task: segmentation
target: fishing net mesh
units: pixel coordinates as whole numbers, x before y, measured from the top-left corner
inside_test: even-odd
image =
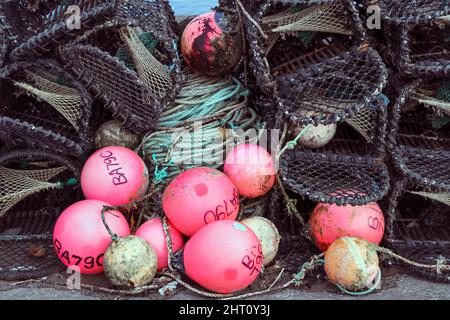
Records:
[[[335,1],[328,4],[314,5],[303,10],[291,9],[275,15],[263,17],[262,22],[265,27],[275,33],[282,33],[304,31],[312,31],[334,33],[347,35],[351,35],[352,31],[350,30],[344,5],[341,1]]]
[[[25,280],[42,277],[56,272],[62,269],[63,265],[58,260],[52,245],[51,236],[56,219],[61,212],[61,207],[54,206],[57,202],[53,198],[54,204],[48,207],[42,206],[36,206],[35,200],[28,201],[24,209],[15,210],[0,219],[0,279],[5,280],[14,281]]]
[[[153,95],[160,97],[166,96],[168,91],[172,88],[172,79],[168,67],[159,62],[147,48],[144,42],[142,42],[137,31],[133,28],[128,27],[125,29],[121,30],[121,36],[126,43],[132,55],[139,77],[149,88]]]
[[[60,114],[64,116],[77,131],[79,130],[79,121],[82,114],[82,110],[81,108],[83,103],[80,94],[76,89],[60,85],[32,72],[26,71],[28,83],[20,82],[14,82],[17,86],[31,93],[37,97],[45,101],[55,108]]]
[[[36,170],[19,170],[2,167],[0,167],[0,217],[2,216],[11,208],[16,204],[27,197],[38,192],[51,189],[56,188],[59,184],[50,182],[49,181],[67,169],[64,167],[59,167],[50,169]]]

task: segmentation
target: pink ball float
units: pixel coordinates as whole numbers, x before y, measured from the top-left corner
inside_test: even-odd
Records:
[[[142,226],[138,228],[135,235],[147,241],[154,250],[157,256],[158,260],[158,271],[168,267],[168,252],[166,242],[165,234],[163,228],[163,224],[159,218],[155,218],[145,222]],[[183,237],[177,229],[169,222],[169,232],[172,242],[172,249],[174,253],[178,251],[183,247],[184,243]]]
[[[315,208],[309,222],[309,231],[317,247],[321,250],[325,252],[332,243],[339,238],[348,237],[357,237],[372,243],[379,244],[383,238],[385,226],[384,214],[377,203],[373,203],[363,206],[338,206],[334,204],[326,204],[320,203]]]
[[[235,31],[231,32],[232,26],[224,14],[219,12],[211,12],[199,16],[192,20],[186,27],[182,35],[181,42],[181,48],[184,60],[193,70],[199,73],[212,76],[223,75],[232,71],[242,57],[242,45],[241,34],[238,27]]]
[[[270,191],[275,182],[275,165],[272,156],[263,148],[254,144],[243,144],[234,148],[228,155],[225,161],[224,168],[224,172],[236,186],[240,195],[252,198],[256,198],[264,195]]]
[[[186,274],[194,281],[203,287],[213,292],[226,294],[235,292],[243,289],[250,285],[259,275],[263,261],[263,256],[261,244],[257,237],[251,229],[236,221],[217,221],[203,228],[194,235],[186,244],[183,253],[184,266]]]
[[[102,201],[94,200],[84,200],[74,204],[69,207],[61,214],[56,223],[53,234],[53,242],[54,248],[59,258],[63,264],[75,270],[77,267],[82,274],[95,274],[103,272],[103,261],[104,253],[112,242],[111,237],[102,221],[101,213],[104,206],[112,206]],[[120,237],[124,237],[130,235],[130,231],[128,223],[124,216],[119,211],[107,211],[105,214],[105,220],[112,232]]]
[[[82,171],[81,178],[81,186],[86,199],[102,200],[109,203],[114,206],[124,205],[134,201],[145,195],[149,184],[148,171],[142,159],[133,151],[124,147],[110,146],[99,150],[92,155],[86,162]]]
[[[236,188],[227,176],[218,170],[211,168],[202,167],[190,169],[184,172],[179,175],[174,179],[163,193],[162,202],[163,209],[168,218],[175,227],[184,235],[191,236],[207,224],[220,220],[235,220],[239,211],[239,196]]]

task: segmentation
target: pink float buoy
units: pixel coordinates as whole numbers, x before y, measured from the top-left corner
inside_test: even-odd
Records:
[[[181,48],[184,60],[195,72],[212,76],[224,75],[232,71],[242,56],[242,41],[240,32],[230,32],[232,28],[229,21],[223,13],[219,12],[211,12],[199,16],[194,19],[186,26],[181,39]]]
[[[101,212],[104,206],[112,206],[102,201],[94,200],[84,200],[74,204],[69,207],[61,214],[56,223],[53,234],[53,242],[54,248],[59,258],[63,264],[75,270],[78,268],[81,273],[86,274],[95,274],[103,272],[103,257],[106,250],[112,242],[111,237],[102,221]],[[124,237],[130,235],[130,231],[129,226],[124,216],[119,211],[109,211],[105,213],[105,220],[112,232],[116,234],[120,237]]]
[[[110,146],[99,150],[92,155],[86,162],[82,171],[81,178],[81,186],[86,199],[102,200],[114,206],[123,205],[127,204],[142,197],[146,192],[149,184],[148,171],[142,159],[133,151],[124,147]]]
[[[239,194],[250,198],[256,198],[265,195],[273,186],[275,182],[275,168],[274,161],[270,154],[263,148],[254,144],[242,144],[234,148],[228,155],[225,161],[224,172],[236,186],[239,192]]]
[[[149,220],[139,227],[135,234],[136,236],[146,240],[149,244],[154,250],[157,256],[158,260],[158,271],[168,267],[168,253],[163,225],[159,218],[155,218],[150,220]],[[178,251],[182,248],[184,244],[184,240],[182,236],[178,230],[169,222],[169,232],[172,242],[172,249],[174,253]]]
[[[226,294],[235,292],[243,289],[250,285],[259,275],[263,261],[263,256],[261,244],[257,237],[251,229],[236,221],[217,221],[203,228],[194,235],[186,244],[183,253],[183,259],[186,274],[193,280],[203,287],[213,292]]]
[[[310,234],[314,240],[317,247],[321,250],[325,252],[332,243],[339,238],[348,237],[357,237],[372,243],[379,244],[383,239],[385,224],[384,216],[382,211],[377,203],[373,203],[363,206],[338,206],[334,204],[326,204],[320,203],[315,208],[309,222],[309,230]]]
[[[183,234],[189,236],[193,235],[204,226],[212,222],[220,220],[235,220],[239,210],[239,197],[237,189],[226,175],[216,169],[201,167],[191,169],[184,172],[179,175],[174,179],[163,193],[162,202],[163,209],[168,218],[175,227]]]

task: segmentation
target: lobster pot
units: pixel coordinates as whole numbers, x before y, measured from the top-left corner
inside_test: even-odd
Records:
[[[160,212],[157,209],[160,204],[160,192],[180,173],[191,168],[200,167],[212,167],[220,169],[226,157],[226,152],[236,145],[245,142],[256,143],[264,132],[257,129],[263,129],[266,125],[261,122],[255,111],[247,105],[248,90],[238,80],[231,76],[216,78],[198,75],[187,69],[185,73],[186,82],[174,103],[168,105],[161,114],[156,131],[151,131],[145,134],[138,152],[148,165],[149,171],[153,173],[153,190],[157,190],[157,195],[150,200],[149,206],[154,208],[153,212]]]
[[[450,6],[447,1],[437,0],[428,0],[410,1],[406,0],[396,1],[389,1],[380,1],[380,5],[382,10],[382,17],[386,20],[385,22],[388,47],[388,55],[393,65],[398,72],[406,76],[423,77],[442,77],[450,75]]]
[[[9,58],[13,61],[54,55],[56,46],[64,45],[99,24],[113,17],[116,9],[116,1],[112,0],[91,1],[85,0],[69,0],[60,4],[56,1],[40,1],[33,5],[30,1],[4,1],[0,7],[0,15],[3,15],[2,23],[12,41],[11,49],[9,53]]]
[[[39,60],[35,62],[26,62],[14,63],[0,70],[0,85],[2,92],[6,94],[0,98],[0,132],[11,137],[10,144],[24,147],[43,148],[71,156],[78,157],[82,155],[91,148],[93,134],[90,128],[90,123],[92,103],[92,99],[84,87],[63,70],[57,62],[52,60]]]
[[[441,255],[449,259],[448,245],[450,238],[448,215],[450,203],[450,173],[448,162],[450,155],[450,134],[448,122],[437,121],[436,117],[441,115],[441,107],[435,109],[434,105],[445,102],[447,98],[443,94],[446,82],[439,81],[425,82],[418,80],[401,88],[397,101],[390,117],[392,121],[390,129],[389,150],[391,154],[396,171],[396,181],[390,194],[387,206],[388,219],[387,228],[387,241],[391,246],[405,250],[424,259],[435,259]],[[448,281],[448,274],[432,274],[436,277]]]
[[[280,110],[287,119],[301,125],[310,123],[319,124],[338,123],[364,109],[382,89],[386,78],[382,61],[377,52],[371,49],[362,49],[361,46],[365,39],[365,33],[353,1],[278,1],[256,2],[244,1],[245,10],[251,15],[251,19],[240,10],[232,16],[241,16],[244,22],[250,58],[250,68],[253,72],[259,88],[272,99],[276,107],[269,110],[273,112]],[[231,1],[222,1],[222,8],[236,8]]]
[[[57,260],[52,247],[52,236],[53,226],[57,218],[66,206],[80,198],[78,183],[80,171],[76,164],[60,156],[43,151],[16,150],[6,152],[0,156],[0,280],[20,280],[41,277],[55,272],[60,265]]]
[[[165,106],[174,101],[181,88],[182,80],[181,64],[177,50],[176,33],[171,29],[177,25],[169,5],[165,1],[155,0],[151,1],[125,0],[118,3],[117,12],[114,19],[98,26],[77,39],[61,51],[63,61],[74,76],[87,87],[112,115],[117,120],[121,121],[125,127],[137,133],[145,133],[155,129],[161,112]]]
[[[376,99],[365,108],[337,125],[336,133],[333,139],[323,147],[312,149],[305,147],[300,143],[293,150],[285,152],[280,161],[281,174],[285,187],[294,192],[298,196],[305,197],[314,202],[333,203],[340,205],[363,205],[381,200],[387,193],[389,189],[389,176],[388,169],[383,160],[386,152],[387,110],[389,99],[381,93]],[[292,141],[303,129],[308,135],[308,130],[315,130],[314,124],[296,128],[288,137]]]

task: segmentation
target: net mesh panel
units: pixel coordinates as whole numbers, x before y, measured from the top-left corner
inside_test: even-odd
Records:
[[[152,130],[156,124],[160,110],[157,109],[160,105],[152,95],[147,87],[138,77],[136,73],[124,67],[122,63],[108,54],[94,47],[80,45],[75,47],[70,47],[65,49],[65,58],[68,63],[72,63],[71,68],[74,74],[98,97],[102,99],[106,109],[110,111],[116,119],[122,122],[128,128],[136,132],[144,132]]]
[[[354,116],[346,119],[345,122],[351,126],[362,135],[367,142],[373,142],[374,138],[374,131],[376,123],[376,115],[377,115],[376,111],[370,108],[365,108]]]
[[[381,7],[384,15],[387,20],[397,22],[395,23],[406,22],[416,24],[427,22],[436,18],[450,15],[450,7],[447,0],[418,0],[414,1],[406,0],[401,0],[397,1],[380,1],[379,4]]]
[[[410,193],[411,193],[428,198],[434,200],[438,201],[448,206],[450,206],[450,193],[436,193],[422,192],[410,191]]]
[[[60,85],[31,72],[26,72],[28,77],[27,76],[28,83],[19,82],[15,82],[16,85],[33,94],[37,97],[45,101],[55,108],[60,114],[62,114],[77,131],[79,130],[79,122],[82,112],[81,107],[83,103],[80,94],[76,89]]]
[[[374,142],[376,137],[377,111],[378,108],[385,108],[390,102],[388,98],[384,95],[380,95],[378,100],[370,104],[370,106],[365,108],[354,116],[346,119],[345,122],[351,126],[359,133],[363,136],[366,141],[370,143]]]
[[[138,35],[140,40],[144,45],[147,50],[152,54],[153,54],[155,50],[158,43],[157,39],[149,32],[145,32]],[[120,61],[124,62],[126,66],[130,69],[135,69],[134,60],[133,62],[133,57],[129,51],[126,46],[123,46],[118,49],[116,53],[116,57],[118,57]]]
[[[0,167],[0,217],[4,215],[7,211],[20,201],[33,194],[50,189],[55,188],[59,185],[56,183],[49,182],[50,180],[58,175],[66,169],[65,167],[59,167],[51,169],[39,170],[18,170],[2,167]]]
[[[282,107],[290,120],[296,123],[305,124],[312,120],[302,115],[299,111],[304,112],[311,111],[321,114],[311,118],[314,123],[330,124],[340,122],[362,110],[370,104],[381,91],[387,79],[387,72],[378,54],[373,49],[368,49],[364,54],[356,51],[345,52],[333,58],[303,69],[298,70],[294,73],[277,77],[277,81]]]
[[[303,10],[294,10],[290,9],[281,13],[275,15],[264,17],[262,20],[263,25],[275,33],[280,33],[304,31],[312,31],[334,33],[347,35],[351,35],[352,31],[350,30],[344,5],[341,1],[335,1],[329,4],[315,5]]]
[[[128,27],[122,30],[121,34],[131,53],[140,79],[144,82],[155,96],[162,97],[166,96],[168,91],[172,88],[172,81],[169,68],[168,67],[159,62],[147,48],[144,42],[141,41],[137,31],[133,28]]]
[[[339,205],[363,205],[379,200],[387,193],[389,186],[389,180],[387,169],[383,165],[379,165],[374,159],[370,159],[353,155],[340,155],[332,153],[324,153],[318,154],[308,150],[300,151],[295,151],[291,152],[281,161],[281,168],[283,175],[283,180],[287,187],[297,193],[306,196],[313,201],[324,203],[335,203]]]

